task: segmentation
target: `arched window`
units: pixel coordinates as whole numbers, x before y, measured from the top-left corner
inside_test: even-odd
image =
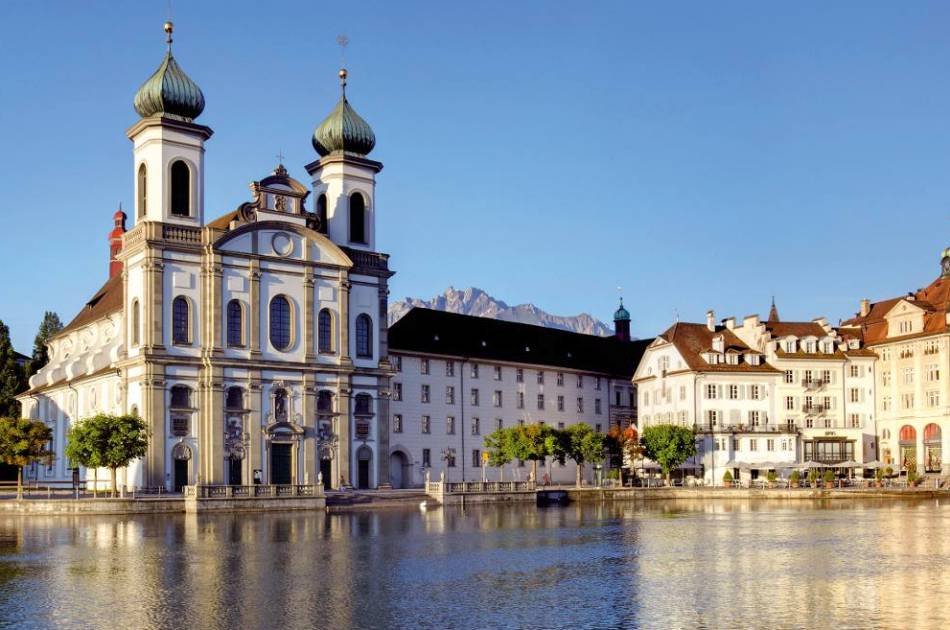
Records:
[[[238,347],[243,345],[243,310],[239,300],[234,299],[228,302],[227,311],[227,345],[234,347]]]
[[[233,386],[228,388],[226,396],[226,401],[225,405],[227,409],[232,411],[237,410],[244,410],[244,392],[241,387]]]
[[[328,232],[328,227],[327,223],[328,219],[327,212],[327,198],[326,194],[320,194],[317,200],[316,207],[316,212],[319,222],[318,229],[320,233],[327,234]]]
[[[899,440],[902,442],[912,442],[916,440],[916,430],[911,425],[905,425],[901,427],[899,434]]]
[[[362,194],[357,192],[351,195],[349,199],[349,213],[350,241],[358,243],[366,243],[365,206],[365,200]]]
[[[318,392],[317,407],[318,412],[325,413],[332,412],[332,393],[328,390],[321,390]]]
[[[147,211],[147,169],[144,163],[139,166],[137,175],[138,199],[137,216],[140,218],[145,218]]]
[[[271,344],[277,349],[283,351],[289,349],[291,342],[291,319],[290,304],[286,297],[279,295],[272,299],[270,305],[270,336]]]
[[[182,385],[176,385],[171,388],[171,393],[170,408],[175,409],[191,409],[191,390],[189,387]]]
[[[172,216],[191,216],[190,168],[184,161],[178,160],[171,165],[171,206],[170,211]]]
[[[332,353],[332,316],[329,310],[325,308],[320,311],[318,317],[318,350],[322,353]]]
[[[929,423],[924,428],[923,441],[926,443],[937,444],[937,445],[941,444],[942,432],[940,426],[934,423]]]
[[[138,300],[133,300],[131,307],[131,321],[130,325],[131,329],[131,345],[138,346],[140,342],[140,306]]]
[[[372,322],[369,316],[365,314],[360,314],[356,320],[356,356],[362,358],[372,358]]]
[[[173,339],[173,343],[180,344],[186,344],[190,343],[190,311],[189,304],[186,298],[182,296],[178,296],[173,301],[173,320],[172,325]]]

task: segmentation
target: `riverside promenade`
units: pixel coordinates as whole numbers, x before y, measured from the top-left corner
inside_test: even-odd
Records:
[[[64,490],[30,489],[22,500],[16,500],[14,492],[0,492],[0,514],[46,515],[98,515],[227,512],[256,512],[317,511],[340,512],[408,508],[434,509],[443,506],[471,506],[481,504],[519,504],[526,507],[554,503],[630,502],[750,500],[817,501],[878,500],[895,502],[935,498],[950,498],[950,490],[942,488],[822,488],[614,487],[537,486],[530,482],[429,482],[425,488],[396,490],[362,490],[328,491],[312,486],[188,486],[179,494],[132,494],[115,498],[102,491],[97,497],[88,492],[79,496]],[[556,494],[564,500],[547,502],[544,497]]]

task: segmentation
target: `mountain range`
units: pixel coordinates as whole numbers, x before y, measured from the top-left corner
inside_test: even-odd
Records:
[[[420,307],[468,315],[498,319],[542,326],[598,336],[609,336],[613,334],[612,328],[603,322],[586,313],[573,316],[564,316],[552,315],[532,304],[522,304],[511,306],[504,302],[493,297],[481,289],[473,287],[459,290],[449,286],[443,293],[428,300],[416,298],[407,298],[392,302],[389,307],[389,324],[392,325],[414,307]]]

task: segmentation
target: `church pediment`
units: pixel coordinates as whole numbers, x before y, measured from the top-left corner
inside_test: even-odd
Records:
[[[214,249],[222,253],[242,254],[278,258],[290,261],[313,262],[347,268],[351,268],[354,264],[346,253],[324,235],[305,227],[280,221],[260,221],[245,224],[228,232],[214,244]]]

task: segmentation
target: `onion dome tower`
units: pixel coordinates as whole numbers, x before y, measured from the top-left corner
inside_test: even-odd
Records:
[[[183,71],[172,54],[173,23],[164,23],[167,51],[159,66],[137,91],[133,100],[133,107],[141,119],[127,131],[127,135],[133,142],[136,205],[135,210],[135,225],[142,221],[153,221],[198,227],[203,225],[204,178],[203,173],[204,143],[213,133],[211,129],[193,122],[204,111],[205,99],[200,87]]]
[[[630,314],[625,308],[623,304],[622,298],[620,298],[620,303],[618,309],[614,312],[615,335],[616,338],[621,341],[628,342],[631,340],[630,333]]]
[[[341,96],[336,106],[331,112],[319,125],[314,132],[312,142],[314,148],[321,157],[336,153],[341,153],[364,157],[370,153],[374,147],[376,142],[374,132],[368,123],[357,114],[346,98],[347,71],[344,67],[338,72],[341,88]]]
[[[350,105],[346,93],[348,73],[345,67],[338,72],[340,83],[340,98],[331,112],[316,128],[310,141],[320,158],[305,167],[312,178],[317,228],[338,245],[361,250],[375,251],[375,177],[384,165],[366,157],[375,147],[376,139],[372,128]]]

